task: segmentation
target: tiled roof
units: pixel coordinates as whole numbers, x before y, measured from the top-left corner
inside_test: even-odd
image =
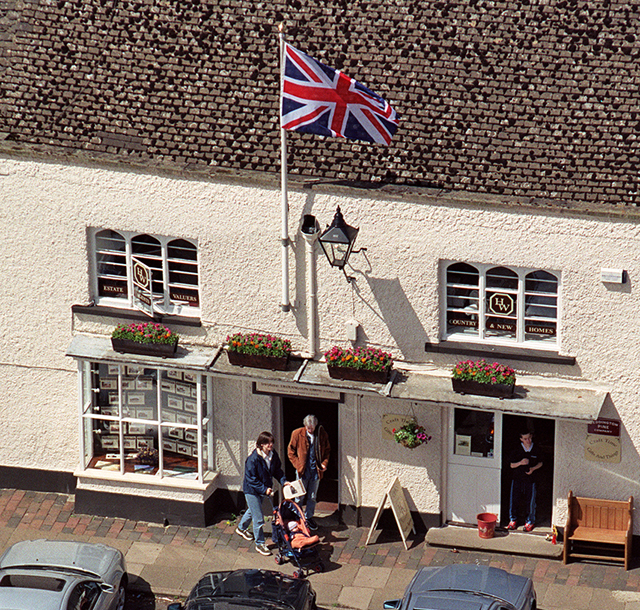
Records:
[[[369,181],[577,202],[639,204],[640,64],[640,3],[603,0],[427,0],[322,0],[0,0],[0,138],[19,146],[47,148],[130,163],[179,168],[279,171],[278,85],[279,81],[277,23],[286,22],[288,40],[318,59],[345,72],[387,98],[401,115],[400,128],[390,147],[294,134],[289,134],[289,173],[341,180]]]

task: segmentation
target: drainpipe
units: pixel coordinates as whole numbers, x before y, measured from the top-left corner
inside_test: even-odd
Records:
[[[319,224],[313,215],[304,215],[303,222],[301,228],[301,234],[305,241],[305,254],[307,269],[307,297],[306,302],[307,306],[309,353],[311,358],[315,358],[318,351],[317,306],[317,281],[315,248],[315,244],[319,236]]]

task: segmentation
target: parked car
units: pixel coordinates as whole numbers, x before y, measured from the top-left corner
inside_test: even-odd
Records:
[[[454,608],[458,610],[537,610],[537,600],[532,580],[526,577],[510,574],[502,569],[472,564],[455,564],[443,567],[424,567],[418,571],[407,588],[403,599],[384,601],[384,610],[412,610],[416,609],[447,610]]]
[[[253,569],[242,569],[234,571],[211,572],[204,575],[192,590],[184,604],[178,603],[170,604],[166,610],[211,610],[217,602],[226,610],[244,610],[249,607],[254,610],[261,607],[273,610],[316,610],[316,594],[308,580],[292,577],[276,571]]]
[[[127,578],[124,558],[121,552],[106,545],[64,541],[37,540],[19,542],[8,548],[0,559],[0,607],[16,610],[124,610]]]

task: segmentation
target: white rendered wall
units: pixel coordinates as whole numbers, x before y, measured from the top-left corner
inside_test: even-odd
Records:
[[[0,465],[72,471],[78,465],[76,364],[64,354],[75,332],[111,333],[111,325],[71,316],[71,305],[90,303],[87,231],[92,226],[196,239],[199,247],[203,331],[186,332],[183,340],[218,346],[233,329],[262,330],[290,337],[296,350],[307,350],[304,245],[297,231],[302,214],[314,213],[324,229],[339,204],[348,223],[360,228],[357,245],[369,251],[353,255],[350,273],[358,279],[352,286],[318,254],[319,331],[322,350],[334,344],[346,345],[345,320],[355,317],[360,323],[362,340],[392,351],[396,358],[448,366],[455,359],[424,353],[424,341],[438,342],[440,325],[439,273],[443,259],[547,269],[561,272],[562,305],[561,352],[577,357],[574,368],[532,364],[524,372],[586,378],[612,387],[607,416],[623,420],[622,464],[585,462],[582,447],[587,424],[558,422],[555,487],[557,496],[556,522],[560,520],[567,491],[621,499],[638,493],[640,426],[636,405],[640,382],[634,364],[640,355],[639,294],[636,285],[640,276],[640,227],[634,222],[514,209],[484,209],[473,204],[395,200],[365,191],[334,195],[307,190],[290,192],[291,280],[292,312],[280,312],[280,203],[278,190],[255,184],[244,185],[108,169],[0,158],[0,241],[3,255],[0,267],[0,424],[5,433],[0,443]],[[360,439],[354,439],[347,416],[357,417],[355,405],[341,407],[343,502],[352,500],[356,455],[351,448],[359,447],[362,504],[375,507],[390,476],[399,472],[417,511],[437,512],[441,497],[440,442],[437,432],[430,446],[411,451],[376,438],[380,414],[407,408],[382,398],[366,399],[360,409]],[[216,457],[222,485],[237,486],[245,457],[257,432],[275,424],[271,399],[251,395],[247,385],[227,381],[216,388]],[[622,286],[603,285],[599,276],[603,267],[627,269],[630,281]],[[425,421],[437,431],[435,409],[424,407]]]

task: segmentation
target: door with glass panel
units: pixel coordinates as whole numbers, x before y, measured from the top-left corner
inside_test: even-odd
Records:
[[[495,513],[500,519],[501,485],[501,452],[502,416],[500,412],[486,411],[463,408],[456,408],[449,411],[449,427],[447,482],[447,503],[446,518],[448,522],[476,524],[476,515],[483,512]]]

